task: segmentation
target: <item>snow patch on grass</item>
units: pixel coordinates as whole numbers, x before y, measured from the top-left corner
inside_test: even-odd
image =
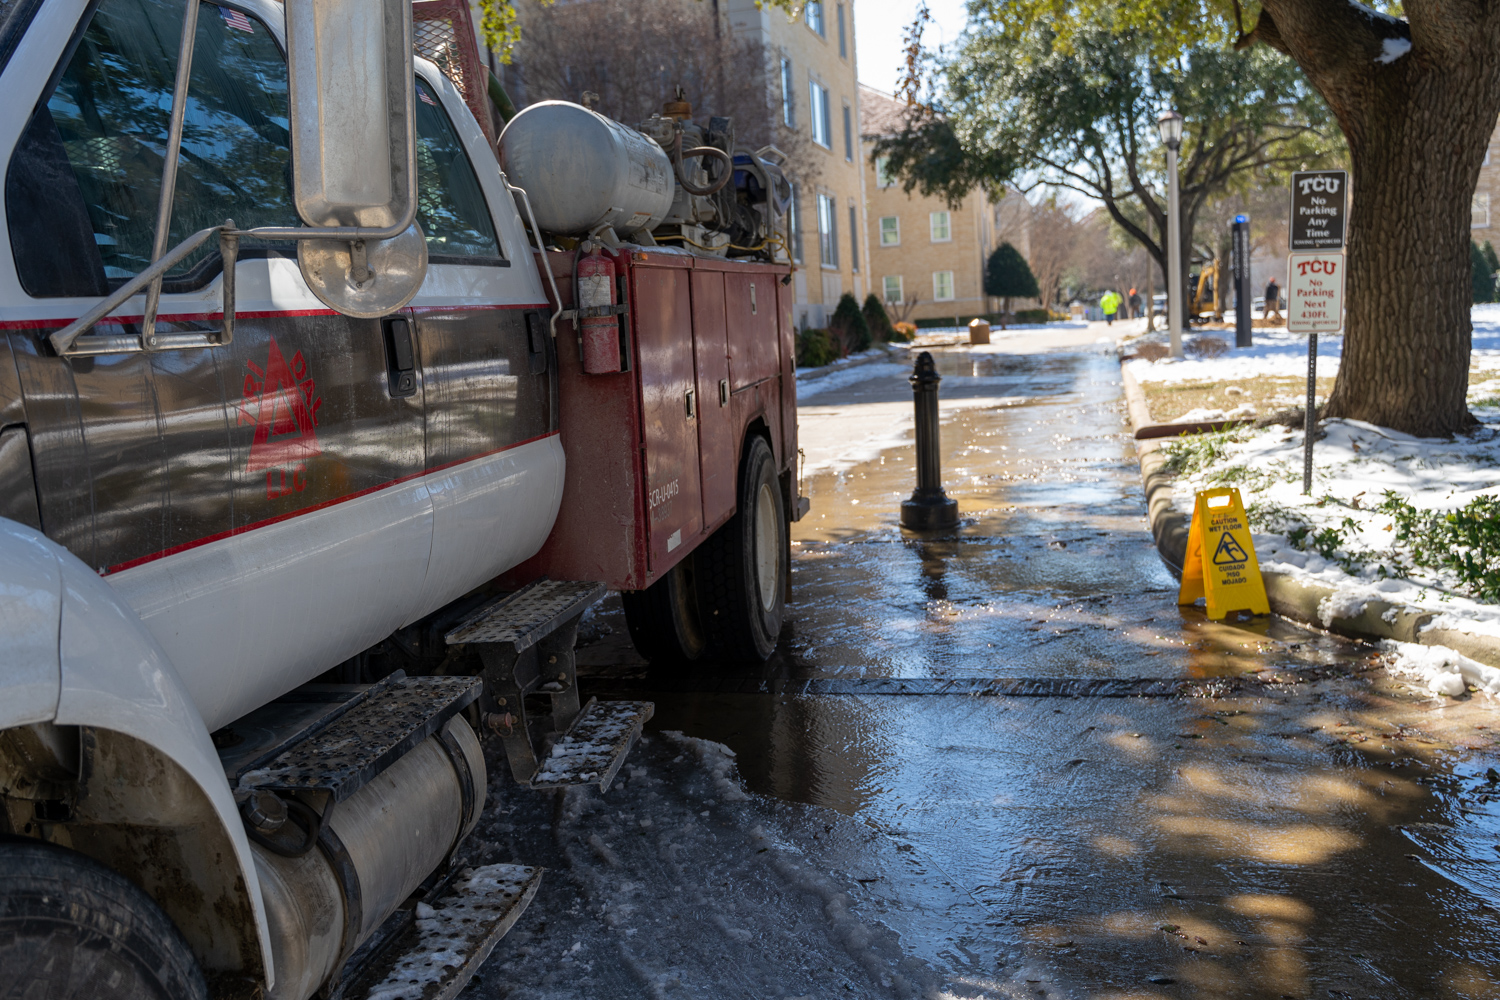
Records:
[[[1475,433],[1450,439],[1423,439],[1354,420],[1324,420],[1314,445],[1312,494],[1301,494],[1304,436],[1300,427],[1244,427],[1163,442],[1168,467],[1180,475],[1173,502],[1179,511],[1192,512],[1195,491],[1220,486],[1238,487],[1245,503],[1262,569],[1334,587],[1336,593],[1319,606],[1321,624],[1359,614],[1369,601],[1383,601],[1419,612],[1438,613],[1443,624],[1432,627],[1500,637],[1500,606],[1480,598],[1474,572],[1461,573],[1414,530],[1412,524],[1432,526],[1431,512],[1438,513],[1436,528],[1449,529],[1443,517],[1485,498],[1500,496],[1500,305],[1474,307],[1473,362],[1480,374],[1472,379],[1471,406],[1483,425]],[[1139,381],[1242,381],[1260,375],[1305,374],[1306,338],[1257,329],[1255,348],[1228,351],[1223,357],[1175,362],[1135,360],[1125,363]],[[1320,338],[1319,376],[1337,365],[1342,338]],[[1484,564],[1483,533],[1466,554]],[[1178,419],[1219,419],[1194,412]]]

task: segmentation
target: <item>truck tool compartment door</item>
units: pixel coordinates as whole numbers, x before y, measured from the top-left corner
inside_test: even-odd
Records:
[[[434,540],[422,600],[425,610],[439,607],[535,553],[547,536],[560,503],[563,471],[552,393],[557,368],[546,319],[549,313],[509,195],[477,123],[455,88],[430,64],[422,63],[416,89],[419,222],[428,244],[429,275],[413,304],[424,385],[427,482],[434,508]]]
[[[648,561],[652,574],[663,572],[690,550],[702,527],[697,417],[701,403],[695,381],[690,277],[693,271],[669,256],[663,261],[633,268],[644,455],[648,529]]]
[[[62,58],[54,88],[43,95],[7,167],[5,214],[21,296],[4,304],[33,329],[11,333],[28,402],[45,530],[111,579],[172,658],[211,729],[390,634],[416,600],[431,543],[431,506],[424,486],[420,380],[409,395],[393,394],[381,320],[351,320],[325,308],[306,290],[289,244],[259,245],[245,240],[237,270],[238,320],[232,345],[55,359],[39,338],[76,316],[149,261],[181,17],[181,0],[101,0]],[[276,3],[201,4],[170,242],[230,217],[240,226],[298,224],[289,188],[286,71],[278,38],[282,12]],[[217,328],[222,261],[209,245],[167,276],[161,308],[163,331]],[[98,333],[135,332],[129,318]],[[140,297],[121,311],[140,312]]]

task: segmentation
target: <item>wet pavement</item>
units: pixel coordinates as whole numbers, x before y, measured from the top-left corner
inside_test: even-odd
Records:
[[[473,856],[557,867],[551,887],[465,995],[519,997],[607,996],[1292,997],[1500,997],[1500,755],[1489,727],[1500,719],[1491,700],[1433,701],[1386,675],[1375,650],[1272,617],[1217,624],[1175,604],[1176,584],[1153,550],[1113,352],[1095,334],[1062,348],[1020,337],[986,353],[940,350],[945,480],[964,520],[954,533],[918,539],[895,526],[914,474],[910,434],[890,434],[891,420],[910,422],[910,387],[889,369],[805,398],[802,422],[812,514],[793,528],[793,590],[781,655],[761,670],[709,665],[673,674],[651,670],[630,650],[617,598],[587,624],[579,660],[591,693],[653,698],[658,712],[627,781],[605,795],[525,796],[497,777]]]

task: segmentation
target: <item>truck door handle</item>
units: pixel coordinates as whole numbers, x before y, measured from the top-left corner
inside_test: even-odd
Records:
[[[727,406],[730,394],[729,389],[729,383],[727,379],[721,379],[718,384],[719,396],[719,403],[721,407]]]
[[[686,416],[690,419],[696,416],[696,410],[695,401],[696,395],[695,390],[689,389],[686,393]]]
[[[387,356],[389,393],[394,398],[407,397],[416,394],[414,353],[409,320],[403,317],[391,317],[383,321],[385,346]]]

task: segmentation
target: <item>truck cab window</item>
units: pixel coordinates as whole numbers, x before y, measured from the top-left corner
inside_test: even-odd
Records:
[[[36,297],[78,294],[79,279],[19,250],[63,238],[82,244],[68,249],[67,256],[76,262],[95,261],[109,287],[117,287],[149,263],[182,15],[176,0],[102,0],[72,51],[54,89],[36,113],[7,171],[7,216],[23,288]],[[286,66],[279,47],[263,23],[232,7],[201,3],[169,246],[195,231],[231,218],[241,227],[299,224],[290,192]],[[169,274],[165,291],[186,291],[207,284],[221,269],[217,251],[210,243]],[[50,180],[55,194],[39,201],[24,194]],[[254,257],[258,248],[246,240],[243,253]],[[68,224],[87,216],[88,226]]]
[[[475,172],[453,127],[429,85],[419,78],[416,85],[417,164],[418,172],[418,221],[426,239],[430,259],[436,263],[498,264],[502,258],[493,222]]]

